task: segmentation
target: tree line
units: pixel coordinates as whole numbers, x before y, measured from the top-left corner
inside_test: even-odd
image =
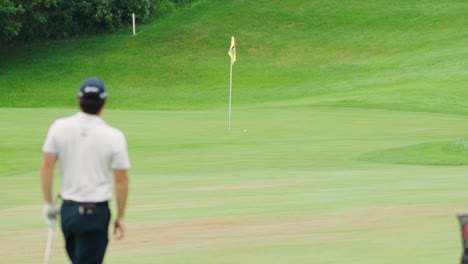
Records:
[[[196,0],[0,0],[0,46],[8,45],[21,44],[51,39],[65,39],[80,35],[95,34],[114,31],[130,24],[132,12],[137,14],[137,21],[143,23],[148,22],[151,18],[171,12]]]

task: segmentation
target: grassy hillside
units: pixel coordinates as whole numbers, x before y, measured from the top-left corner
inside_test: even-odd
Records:
[[[468,79],[465,70],[468,60],[467,2],[462,0],[434,1],[403,0],[399,1],[304,1],[300,0],[282,1],[229,1],[203,1],[184,12],[163,18],[151,24],[137,27],[138,36],[132,37],[130,29],[116,34],[17,48],[0,50],[0,107],[75,107],[74,93],[79,83],[85,76],[98,75],[107,82],[111,95],[109,107],[123,109],[196,109],[218,107],[226,104],[229,81],[229,62],[227,51],[231,35],[236,36],[238,60],[234,68],[234,101],[236,105],[283,101],[283,104],[347,106],[458,113],[467,113],[465,84]]]

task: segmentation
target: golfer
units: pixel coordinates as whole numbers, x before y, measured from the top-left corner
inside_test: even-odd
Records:
[[[62,205],[60,211],[62,232],[64,236],[67,254],[73,264],[102,264],[108,242],[108,229],[111,216],[108,202],[113,196],[114,185],[117,210],[114,226],[114,232],[119,240],[125,235],[124,217],[128,193],[128,170],[130,165],[126,140],[124,134],[117,129],[110,126],[100,117],[107,98],[107,92],[104,84],[99,78],[88,78],[83,81],[78,92],[78,100],[81,111],[71,116],[58,119],[50,126],[43,147],[43,157],[40,171],[43,197],[45,202],[43,213],[46,223],[53,227],[58,211],[52,195],[54,166],[57,161],[60,168],[61,183],[59,196],[62,200]]]

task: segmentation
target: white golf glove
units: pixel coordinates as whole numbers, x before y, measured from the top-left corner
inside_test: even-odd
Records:
[[[44,205],[43,212],[43,217],[46,223],[49,227],[53,227],[54,226],[58,216],[58,208],[56,204],[54,203],[47,203]]]

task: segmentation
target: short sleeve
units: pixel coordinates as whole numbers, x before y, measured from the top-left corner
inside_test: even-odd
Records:
[[[58,150],[57,148],[55,136],[56,134],[56,122],[54,122],[49,128],[46,138],[42,147],[42,151],[48,153],[52,153],[57,154]]]
[[[119,131],[118,141],[116,145],[115,151],[111,162],[111,168],[114,169],[129,169],[130,167],[130,163],[128,151],[128,148],[125,136]]]

